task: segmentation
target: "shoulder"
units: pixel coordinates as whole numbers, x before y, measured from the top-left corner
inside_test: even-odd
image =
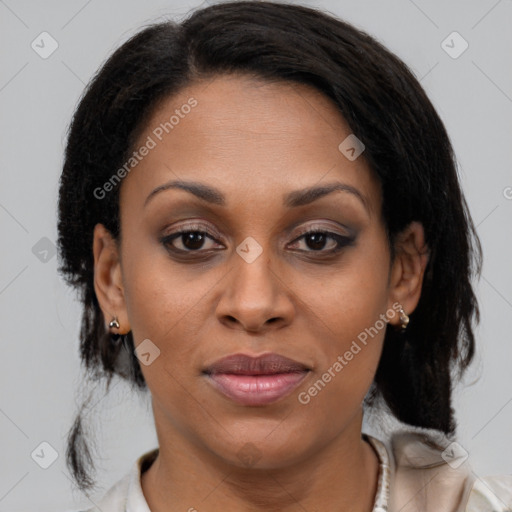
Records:
[[[465,511],[466,512],[512,512],[512,475],[499,475],[495,476],[478,477],[473,484]]]
[[[408,429],[393,432],[385,442],[389,454],[391,478],[390,487],[390,510],[434,512],[512,512],[512,476],[490,476],[481,478],[475,474],[468,461],[468,452],[459,443],[437,431],[426,429]]]
[[[133,467],[105,493],[99,502],[92,507],[80,512],[124,512],[130,484],[131,480],[132,480],[135,468]]]
[[[125,512],[125,510],[137,510],[137,512],[149,512],[149,508],[145,500],[143,495],[140,481],[142,472],[153,462],[158,452],[158,448],[149,451],[141,455],[136,459],[127,473],[111,487],[108,490],[103,496],[100,501],[92,507],[80,512]]]

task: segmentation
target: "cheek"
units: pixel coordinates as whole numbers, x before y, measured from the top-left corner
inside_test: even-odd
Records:
[[[160,349],[160,361],[168,358],[166,352],[172,352],[173,356],[172,360],[178,361],[185,356],[180,350],[190,346],[186,341],[191,336],[187,331],[189,316],[200,299],[200,294],[184,279],[183,274],[172,270],[168,260],[154,242],[145,243],[141,241],[138,245],[128,244],[123,248],[123,271],[124,293],[127,311],[131,329],[136,346],[144,340],[149,339]]]
[[[330,330],[346,342],[348,338],[354,338],[366,328],[374,325],[380,314],[385,313],[388,301],[389,254],[386,249],[385,241],[379,236],[365,236],[354,249],[343,255],[339,266],[325,278],[317,282],[313,276],[309,283],[303,283],[302,290],[308,290],[308,302]]]
[[[158,342],[168,338],[171,343],[174,338],[173,333],[187,327],[187,315],[193,312],[208,288],[208,283],[201,278],[193,280],[189,271],[173,262],[155,235],[151,234],[149,229],[133,230],[123,240],[122,255],[122,269],[126,303],[132,331],[136,341],[149,338]],[[130,217],[125,223],[130,228]],[[132,220],[132,226],[137,224]]]
[[[185,387],[190,388],[191,378],[195,378],[198,371],[198,361],[202,362],[201,354],[208,342],[208,329],[204,327],[212,321],[211,296],[218,288],[226,269],[221,268],[206,270],[173,262],[155,241],[142,242],[144,236],[132,237],[140,242],[136,244],[127,243],[123,250],[123,281],[125,285],[125,300],[131,329],[136,347],[148,338],[158,349],[158,357],[149,365],[140,364],[141,370],[153,396],[163,395],[174,396],[170,403],[179,403],[183,405],[180,397]]]
[[[195,290],[181,275],[170,274],[168,268],[160,262],[151,261],[151,257],[146,260],[141,254],[127,265],[125,293],[128,315],[136,348],[148,338],[157,348],[155,358],[146,366],[141,358],[140,368],[156,404],[165,403],[167,412],[171,411],[174,418],[186,417],[197,414],[201,411],[190,400],[190,395],[185,391],[189,386],[191,360],[197,345],[193,318],[204,291]]]
[[[329,280],[325,280],[320,286],[310,284],[306,289],[312,290],[305,299],[311,312],[310,323],[312,334],[316,330],[320,335],[315,336],[318,365],[311,382],[301,390],[305,392],[302,403],[306,402],[327,410],[335,404],[354,410],[363,399],[373,379],[380,357],[387,326],[386,320],[390,320],[394,312],[387,312],[389,257],[384,244],[363,244],[346,259],[344,264]]]
[[[385,300],[379,300],[378,294],[366,293],[362,287],[356,287],[358,291],[351,295],[342,295],[336,306],[332,308],[330,316],[322,316],[322,323],[317,322],[318,329],[326,332],[324,324],[329,322],[329,335],[325,337],[318,337],[321,341],[316,344],[318,366],[314,370],[308,380],[298,392],[297,400],[309,415],[330,425],[328,429],[333,436],[358,411],[373,381],[380,358],[387,325],[386,320]]]

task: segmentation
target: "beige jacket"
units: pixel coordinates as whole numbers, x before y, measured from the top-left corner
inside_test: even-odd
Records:
[[[457,443],[451,443],[441,435],[434,439],[429,435],[403,431],[394,434],[389,441],[387,450],[390,455],[390,492],[388,512],[512,512],[512,475],[505,475],[481,477],[474,472],[468,462],[467,452]],[[442,450],[432,446],[436,441],[445,449]]]

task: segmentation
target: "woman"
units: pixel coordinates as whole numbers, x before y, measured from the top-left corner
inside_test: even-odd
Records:
[[[452,148],[440,117],[407,67],[374,39],[338,19],[309,8],[269,2],[233,2],[198,10],[180,24],[164,22],[146,28],[114,52],[88,87],[70,126],[59,198],[59,240],[62,274],[82,292],[81,356],[87,369],[97,377],[119,377],[150,391],[159,447],[141,456],[97,506],[104,512],[308,510],[365,511],[511,510],[510,477],[477,478],[468,466],[464,449],[456,441],[451,397],[452,375],[467,368],[474,354],[473,320],[478,320],[478,307],[471,282],[481,265],[479,242],[459,184]],[[91,462],[79,415],[69,435],[68,464],[81,490],[93,485],[86,463]],[[362,432],[363,412],[381,409],[410,427],[380,439]]]

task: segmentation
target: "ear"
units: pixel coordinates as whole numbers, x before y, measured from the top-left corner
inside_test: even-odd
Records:
[[[102,224],[97,224],[94,229],[93,242],[94,268],[94,287],[97,298],[105,320],[105,326],[108,331],[119,334],[125,334],[130,331],[130,327],[127,315],[118,246],[111,234]],[[118,329],[109,329],[108,324],[116,316],[121,327]]]
[[[430,255],[429,249],[425,242],[424,230],[421,223],[415,221],[408,225],[406,229],[399,234],[395,243],[395,258],[391,270],[389,288],[388,308],[397,311],[396,303],[398,302],[403,308],[407,316],[414,311],[419,301],[421,294],[424,274]],[[390,321],[391,324],[400,325],[399,315],[396,313]]]

